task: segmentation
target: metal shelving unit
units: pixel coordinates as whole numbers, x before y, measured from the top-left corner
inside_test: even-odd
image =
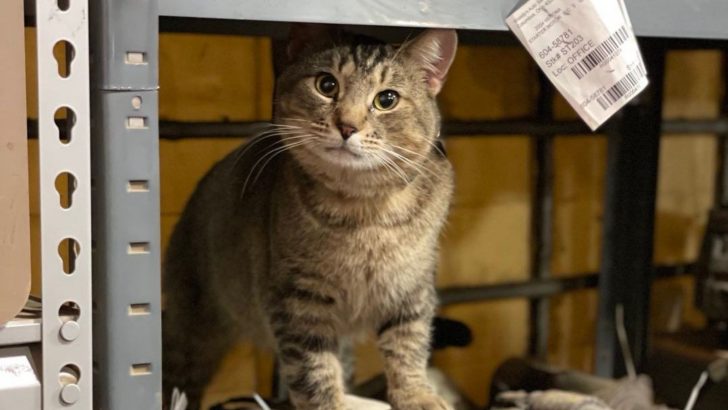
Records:
[[[39,117],[38,128],[41,150],[43,309],[42,334],[39,321],[13,322],[0,331],[0,344],[43,342],[44,409],[161,409],[161,337],[158,149],[157,70],[159,18],[195,20],[210,27],[233,19],[236,32],[245,32],[247,27],[258,34],[273,34],[258,22],[312,22],[389,27],[448,27],[462,29],[469,38],[489,35],[469,31],[504,31],[504,18],[519,0],[434,0],[397,2],[313,0],[304,5],[294,0],[37,0],[36,8],[26,1],[26,14],[37,16],[38,44]],[[610,124],[608,197],[606,201],[604,253],[600,285],[600,320],[597,365],[601,375],[619,374],[615,336],[611,324],[615,304],[624,303],[637,356],[643,351],[647,325],[646,297],[651,278],[652,225],[661,121],[660,104],[664,42],[644,41],[654,85]],[[714,41],[728,40],[728,3],[724,0],[625,0],[638,36]],[[72,207],[60,209],[53,181],[62,171],[74,174]],[[64,144],[53,121],[54,111],[64,105],[75,112],[71,141]],[[537,122],[513,123],[543,138],[559,132],[558,126],[548,129],[550,117],[546,106]],[[67,78],[60,76],[51,50],[60,39],[73,45],[65,54],[72,60]],[[549,249],[538,246],[533,255],[537,280],[563,290],[561,282],[549,282],[545,256]],[[67,275],[58,262],[58,242],[67,238],[76,240],[64,251],[75,258],[75,272]],[[539,168],[544,184],[549,184],[549,146],[540,146]],[[76,316],[59,318],[59,306],[72,301],[81,313]],[[539,192],[539,216],[548,214],[550,188]],[[93,371],[91,360],[91,253],[93,257]],[[60,370],[78,373],[76,383],[58,383]],[[584,131],[579,123],[560,123],[566,130]],[[544,340],[536,337],[532,345],[535,353],[543,349]],[[725,130],[726,118],[707,126]],[[534,316],[543,318],[544,308],[534,304]],[[536,226],[533,232],[544,241],[548,234]],[[634,213],[646,221],[635,227]],[[624,287],[626,277],[637,285]],[[534,297],[549,296],[550,292],[535,293]],[[494,131],[509,126],[495,123]],[[93,56],[89,77],[89,49]],[[597,285],[593,279],[586,286]]]
[[[17,318],[5,324],[0,330],[0,347],[18,345],[25,345],[39,342],[42,340],[41,329],[41,318]]]

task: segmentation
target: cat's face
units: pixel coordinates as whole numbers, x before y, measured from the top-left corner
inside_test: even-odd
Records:
[[[440,122],[435,98],[441,87],[453,58],[457,40],[453,30],[428,30],[416,39],[399,48],[382,44],[356,44],[332,46],[304,53],[285,70],[279,79],[276,101],[276,123],[286,125],[283,140],[300,161],[320,168],[373,169],[383,167],[391,169],[401,168],[411,162],[422,162],[439,134]]]

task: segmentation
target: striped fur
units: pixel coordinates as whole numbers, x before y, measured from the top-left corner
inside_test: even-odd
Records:
[[[455,45],[453,31],[429,31],[401,48],[383,44],[344,43],[305,47],[278,79],[274,123],[279,126],[224,158],[201,180],[173,233],[165,263],[164,371],[165,397],[174,385],[186,391],[194,409],[225,351],[242,336],[276,349],[293,402],[298,410],[344,410],[344,374],[338,353],[345,348],[344,340],[368,332],[375,335],[385,363],[390,402],[396,410],[443,410],[449,407],[432,392],[425,375],[433,314],[436,306],[434,283],[439,235],[447,215],[453,189],[452,169],[438,145],[440,119],[435,98],[440,86],[433,88],[430,77],[444,78],[445,72],[432,72],[443,65],[432,59],[451,58],[455,50],[438,50],[439,44]],[[371,104],[377,93],[388,88],[399,92],[400,102],[390,111],[379,111]],[[339,94],[329,99],[317,91],[315,81],[325,71],[338,80]],[[345,144],[336,126],[343,121],[357,130]]]

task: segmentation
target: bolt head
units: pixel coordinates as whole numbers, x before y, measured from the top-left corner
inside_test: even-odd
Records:
[[[68,405],[75,404],[80,398],[80,387],[75,384],[69,384],[62,387],[60,395],[60,398],[62,402]]]
[[[76,340],[80,334],[80,325],[75,321],[71,320],[64,323],[63,324],[60,329],[60,334],[62,339],[69,342]]]

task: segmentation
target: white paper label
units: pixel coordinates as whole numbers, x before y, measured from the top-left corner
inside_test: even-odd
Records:
[[[11,356],[0,358],[0,390],[5,389],[17,388],[24,386],[32,386],[38,384],[38,383],[33,370],[26,356]]]
[[[351,395],[346,395],[346,402],[349,409],[356,410],[391,410],[391,407],[387,404],[382,402]]]
[[[511,14],[505,21],[554,85],[593,131],[645,88],[648,83],[646,70],[624,5],[623,0],[529,0]]]

